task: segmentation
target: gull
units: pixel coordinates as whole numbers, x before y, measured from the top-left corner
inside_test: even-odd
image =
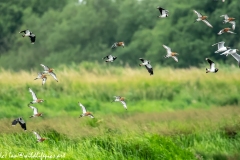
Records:
[[[101,59],[106,59],[106,58],[108,59],[104,61],[106,62],[113,62],[116,58],[117,60],[117,57],[110,55],[104,57]]]
[[[176,56],[179,54],[175,52],[172,52],[170,47],[163,45],[163,46],[166,50],[167,51],[167,55],[163,57],[167,58],[171,57],[177,62],[178,62],[178,58]]]
[[[218,68],[215,68],[215,63],[211,60],[208,58],[206,58],[206,59],[210,65],[210,69],[207,69],[206,67],[206,73],[210,72],[214,73],[218,72]]]
[[[240,55],[236,53],[233,53],[231,54],[233,57],[234,58],[237,60],[239,68],[240,66]],[[238,51],[238,50],[237,49],[237,51]]]
[[[140,66],[145,66],[148,71],[150,74],[151,75],[153,75],[153,69],[150,63],[150,61],[146,60],[142,59],[144,58],[139,58],[142,62],[142,63],[138,65]]]
[[[115,42],[111,47],[112,49],[122,46],[124,48],[125,45],[124,42]]]
[[[121,102],[124,108],[127,110],[127,106],[125,100],[125,98],[120,96],[114,96],[115,98],[116,99],[111,102]]]
[[[36,136],[37,140],[37,142],[42,142],[46,140],[48,138],[42,138],[37,132],[33,131],[33,132]]]
[[[45,84],[47,79],[47,75],[43,73],[39,72],[41,73],[38,73],[38,76],[33,80],[42,79],[42,85],[44,85]]]
[[[34,44],[36,37],[34,34],[27,29],[27,30],[20,31],[19,33],[25,33],[21,36],[24,37],[29,37],[31,41],[32,44]]]
[[[222,42],[218,42],[218,43],[211,45],[214,46],[217,44],[218,46],[218,50],[214,52],[216,53],[223,52],[231,48],[229,47],[225,47],[224,44],[225,43],[223,40]]]
[[[79,102],[78,102],[81,108],[82,108],[82,112],[83,112],[80,116],[79,118],[86,116],[88,116],[92,118],[94,118],[94,115],[93,117],[92,113],[86,111],[85,107]]]
[[[219,55],[224,55],[228,56],[228,54],[230,54],[237,53],[238,49],[228,49],[228,50],[224,52],[221,54]]]
[[[28,118],[37,117],[42,117],[43,114],[42,113],[38,113],[38,109],[32,106],[28,106],[33,110],[33,115]]]
[[[205,16],[204,16],[200,13],[195,10],[194,11],[193,9],[194,13],[196,13],[198,17],[195,22],[199,21],[203,21],[206,25],[212,28],[214,27],[207,21],[207,18],[209,17]]]
[[[20,117],[21,118],[18,118],[12,121],[12,126],[14,126],[18,123],[22,126],[20,127],[26,131],[27,130],[25,121]]]
[[[219,35],[224,34],[222,33],[226,33],[237,34],[235,33],[231,31],[230,32],[231,28],[225,28],[221,30],[220,30],[218,34]]]
[[[32,95],[33,101],[29,102],[32,104],[36,103],[40,103],[44,101],[43,99],[38,99],[35,93],[29,88],[29,91]]]
[[[55,70],[53,68],[49,68],[49,67],[42,64],[40,64],[44,69],[43,73],[47,73],[50,74],[58,83],[58,80],[55,73],[53,71]]]
[[[169,11],[164,9],[160,7],[156,8],[159,9],[160,13],[161,14],[157,17],[162,18],[168,17],[168,13]]]

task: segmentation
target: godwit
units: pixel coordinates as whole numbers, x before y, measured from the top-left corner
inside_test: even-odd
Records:
[[[93,117],[92,113],[86,111],[85,107],[79,102],[78,102],[81,108],[82,108],[82,112],[83,112],[80,116],[79,118],[86,116],[88,116],[92,118],[94,118],[94,115]]]
[[[215,63],[211,60],[208,58],[206,58],[206,59],[210,65],[210,69],[207,69],[206,67],[206,73],[210,72],[214,73],[218,72],[218,68],[215,68]]]
[[[195,10],[194,11],[193,9],[194,13],[196,13],[198,17],[195,22],[199,21],[203,21],[206,25],[212,28],[214,27],[207,21],[207,18],[209,17],[205,16],[204,16],[200,13]]]
[[[116,58],[117,60],[117,57],[110,55],[104,57],[101,59],[108,59],[106,60],[104,61],[106,62],[113,62]]]
[[[41,73],[38,73],[38,76],[33,80],[42,79],[42,85],[44,85],[45,84],[47,79],[47,75],[43,73],[39,72]]]
[[[112,49],[122,46],[124,48],[125,45],[124,42],[115,42],[111,47]]]
[[[235,18],[230,17],[229,18],[227,14],[219,16],[222,17],[224,17],[223,23],[231,23],[232,25],[232,29],[234,30],[236,25],[235,20]]]
[[[14,126],[18,123],[22,126],[20,127],[26,131],[27,130],[25,121],[20,117],[21,118],[18,118],[12,121],[12,126]]]
[[[38,113],[38,109],[32,106],[28,106],[33,110],[33,115],[28,118],[37,117],[41,117],[43,114],[42,113]]]
[[[43,99],[38,99],[35,93],[29,88],[29,91],[32,95],[33,101],[29,102],[32,104],[36,103],[40,103],[44,101]]]
[[[167,51],[167,55],[163,57],[167,58],[171,57],[177,62],[178,62],[178,58],[176,56],[179,54],[175,52],[172,52],[170,47],[163,45],[163,46],[166,50]]]
[[[28,30],[24,30],[19,32],[20,33],[25,33],[21,36],[24,37],[29,37],[31,41],[32,44],[34,44],[36,37],[33,33]]]
[[[142,59],[144,58],[139,58],[142,62],[142,63],[138,65],[140,66],[145,66],[148,71],[150,74],[151,75],[153,75],[153,69],[150,63],[150,61],[146,60]]]
[[[124,108],[127,110],[127,106],[125,100],[125,98],[120,96],[114,96],[115,98],[116,99],[111,102],[121,102]]]
[[[226,42],[221,41],[223,42],[218,42],[218,43],[211,45],[214,46],[217,44],[218,46],[218,50],[214,52],[216,53],[223,52],[231,48],[226,46],[225,48],[224,43]]]
[[[33,132],[36,136],[37,140],[37,142],[42,142],[46,140],[48,138],[42,138],[37,132],[33,131]]]
[[[230,32],[231,28],[225,28],[221,30],[220,30],[218,34],[219,35],[224,34],[222,33],[226,33],[237,34],[235,33],[231,31]]]
[[[156,8],[159,9],[160,15],[157,17],[162,18],[168,17],[168,13],[169,11],[164,9],[160,7]]]
[[[40,64],[44,69],[44,71],[42,72],[50,74],[58,83],[58,80],[55,73],[53,71],[55,70],[53,68],[49,68],[49,67],[42,64]]]

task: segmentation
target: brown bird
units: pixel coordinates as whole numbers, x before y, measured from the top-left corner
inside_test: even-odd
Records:
[[[44,100],[42,99],[38,99],[35,93],[29,88],[29,91],[32,95],[33,101],[30,102],[31,104],[44,102]]]
[[[220,30],[218,34],[219,35],[224,34],[222,33],[226,33],[237,34],[235,33],[231,31],[230,32],[231,28],[225,28],[221,30]]]
[[[127,106],[125,100],[125,98],[120,96],[113,96],[116,98],[111,102],[121,102],[124,108],[127,110]]]
[[[28,106],[32,109],[33,109],[33,115],[28,118],[37,117],[42,117],[43,114],[42,113],[38,113],[38,109],[32,106]]]
[[[42,138],[37,132],[33,131],[33,132],[36,136],[37,140],[37,142],[42,142],[46,140],[48,138]]]
[[[78,102],[81,108],[82,108],[82,112],[83,112],[80,116],[79,118],[86,116],[88,116],[92,118],[94,118],[94,115],[93,117],[92,113],[86,111],[85,107],[79,102]]]
[[[196,13],[198,17],[195,21],[195,22],[199,21],[203,21],[206,25],[212,28],[214,27],[209,23],[207,19],[208,17],[209,16],[204,16],[200,13],[195,10],[194,11],[193,9],[194,13]]]
[[[41,73],[38,73],[38,76],[33,80],[42,79],[42,85],[44,85],[45,84],[47,79],[47,75],[43,73],[39,72]]]
[[[122,46],[124,48],[125,45],[124,42],[115,42],[111,47],[112,49]]]
[[[50,74],[58,83],[58,80],[56,75],[53,71],[55,70],[53,68],[49,68],[49,67],[42,64],[40,64],[44,69],[43,73],[46,73]]]

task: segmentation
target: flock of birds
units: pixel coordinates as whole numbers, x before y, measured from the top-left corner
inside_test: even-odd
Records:
[[[233,56],[238,62],[238,63],[240,67],[240,55],[237,54],[238,49],[232,49],[229,47],[224,46],[224,42],[218,42],[218,43],[211,45],[213,46],[218,45],[218,50],[214,52],[217,53],[221,53],[221,55],[225,55],[228,56],[229,54]],[[51,68],[42,64],[39,64],[43,67],[43,71],[38,73],[38,76],[33,80],[42,79],[42,85],[44,85],[45,84],[47,79],[47,75],[51,75],[58,83],[58,80],[53,68]],[[29,92],[31,93],[33,99],[28,105],[33,111],[33,115],[28,118],[39,117],[40,117],[44,114],[38,112],[38,110],[36,107],[29,105],[31,104],[35,104],[39,103],[44,102],[44,100],[38,98],[31,88],[29,88]],[[203,15],[195,10],[192,11],[197,15],[198,18],[194,21],[197,22],[201,21],[203,22],[208,26],[212,28],[212,26],[207,19],[207,16]],[[171,57],[172,58],[177,62],[178,62],[178,58],[177,57],[178,53],[174,52],[172,52],[171,48],[165,45],[162,46],[166,49],[167,54],[163,57],[167,58]],[[150,75],[153,75],[153,69],[149,61],[145,59],[141,58],[138,59],[143,63],[138,64],[140,65],[138,66],[145,66]],[[25,37],[29,37],[32,44],[34,44],[35,43],[36,37],[29,29],[18,32],[20,33],[25,33],[21,36]],[[224,17],[223,23],[228,23],[232,24],[232,29],[234,30],[236,26],[235,19],[236,18],[228,17],[228,15],[223,15],[219,17]],[[210,65],[210,69],[206,68],[206,73],[210,72],[215,73],[218,71],[218,68],[215,68],[215,63],[207,57],[206,60]],[[14,126],[19,123],[24,130],[27,130],[25,121],[24,121],[22,117],[15,119],[12,121],[12,125]],[[82,113],[79,118],[82,117],[88,116],[89,117],[94,118],[93,114],[92,113],[87,111],[85,107],[79,102],[78,103],[82,110]],[[121,102],[124,108],[127,110],[127,106],[125,100],[125,98],[120,96],[114,96],[115,99],[111,102]],[[168,17],[169,13],[169,11],[161,7],[156,8],[158,9],[160,13],[159,18],[164,18]],[[104,61],[106,62],[112,62],[118,58],[112,55],[108,55],[102,58],[107,60]],[[125,45],[124,42],[115,42],[110,48],[114,49],[118,47],[123,47],[124,49]],[[231,28],[225,28],[218,32],[219,35],[226,33],[235,34],[235,33],[231,31],[230,32]],[[36,136],[37,140],[37,142],[42,142],[48,138],[42,138],[37,132],[33,131],[33,132]]]

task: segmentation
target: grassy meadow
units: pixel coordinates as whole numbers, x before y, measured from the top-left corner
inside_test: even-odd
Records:
[[[154,67],[154,75],[150,76],[144,66],[133,69],[127,66],[123,67],[113,67],[114,63],[101,65],[97,63],[82,63],[81,65],[61,66],[55,69],[59,82],[48,76],[47,82],[43,87],[40,80],[34,80],[38,72],[37,70],[15,72],[3,70],[0,71],[0,122],[1,126],[0,135],[0,159],[7,159],[11,158],[20,159],[24,157],[30,159],[34,154],[41,155],[43,159],[53,158],[58,159],[154,159],[182,159],[186,160],[197,159],[240,159],[240,113],[239,101],[240,89],[240,82],[239,69],[235,66],[225,66],[217,65],[220,69],[217,74],[205,73],[205,67],[184,69],[162,68],[158,66]],[[32,111],[27,105],[32,99],[28,88],[32,89],[38,97],[44,99],[44,103],[32,105],[44,114],[42,118],[27,118],[32,115]],[[27,122],[27,130],[25,133],[19,126],[11,127],[11,120],[21,116]],[[95,117],[95,120],[87,117],[78,118],[81,112],[78,102],[82,103]],[[117,102],[111,103],[114,95],[124,96],[129,110],[125,110],[121,104]],[[44,143],[36,143],[36,139],[31,130],[36,131],[44,137],[48,138]],[[40,65],[39,71],[43,70]]]

